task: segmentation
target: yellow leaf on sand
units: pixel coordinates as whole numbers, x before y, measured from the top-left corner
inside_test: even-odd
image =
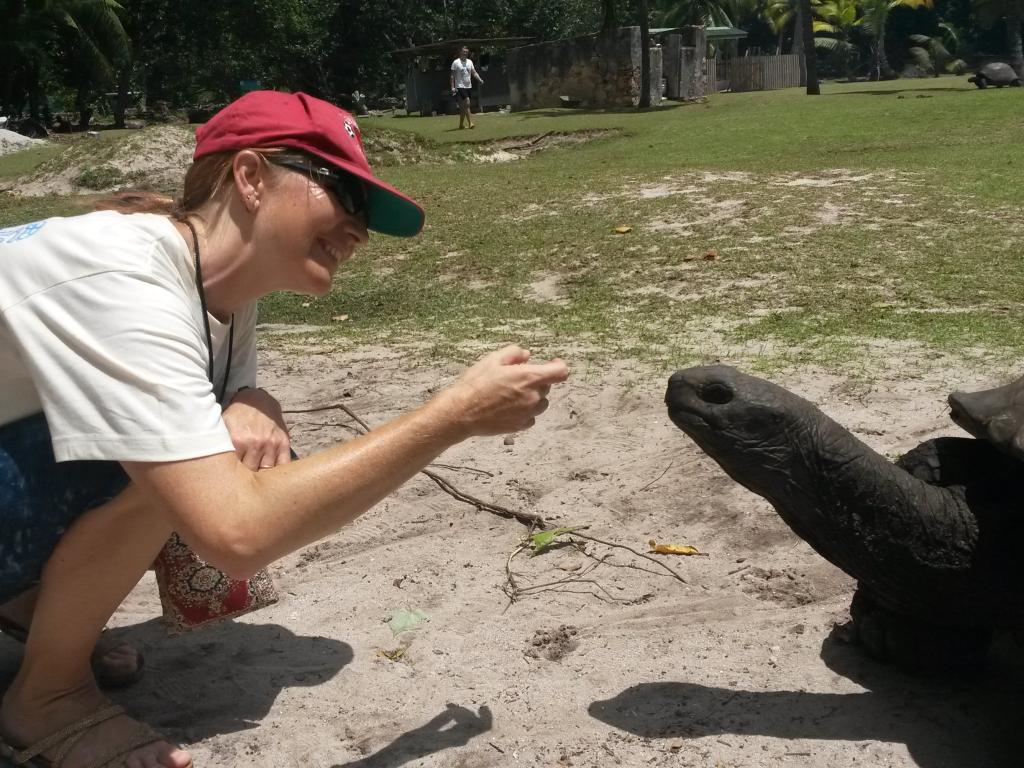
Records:
[[[698,555],[702,554],[694,547],[689,545],[667,544],[658,544],[653,538],[649,542],[650,552],[654,553],[663,554],[692,555]]]
[[[343,322],[349,320],[349,315],[345,314],[340,315],[332,316],[332,321],[337,322]]]
[[[631,231],[633,227],[626,225],[621,226],[614,227],[614,231],[619,234],[625,234]]]

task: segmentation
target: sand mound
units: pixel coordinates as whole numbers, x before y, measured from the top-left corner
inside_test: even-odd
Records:
[[[31,148],[45,143],[43,140],[30,138],[13,131],[6,129],[0,129],[0,156]]]
[[[15,186],[18,193],[25,196],[62,195],[84,192],[105,192],[128,188],[144,188],[167,192],[176,191],[191,158],[195,140],[192,127],[173,125],[161,125],[147,128],[122,136],[108,138],[102,134],[97,137],[82,137],[57,157],[45,163],[30,175],[19,179]]]

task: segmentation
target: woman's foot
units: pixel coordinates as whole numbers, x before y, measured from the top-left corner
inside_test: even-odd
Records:
[[[0,735],[8,746],[22,751],[65,729],[75,731],[75,725],[92,716],[102,715],[111,705],[94,686],[47,700],[33,701],[31,696],[22,698],[12,685],[5,696],[0,714]],[[106,719],[80,730],[80,735],[61,762],[61,768],[82,768],[117,756],[127,765],[167,768],[190,768],[193,762],[188,752],[152,735],[153,742],[124,751],[139,735],[144,726],[124,714],[113,714]],[[61,745],[55,745],[41,752],[41,758],[56,760]]]
[[[111,637],[104,633],[100,638],[92,654],[91,663],[94,674],[101,688],[121,688],[129,686],[141,678],[144,664],[144,659],[140,651],[128,643]],[[27,636],[27,628],[31,623],[37,590],[33,589],[0,606],[0,632],[23,644]]]

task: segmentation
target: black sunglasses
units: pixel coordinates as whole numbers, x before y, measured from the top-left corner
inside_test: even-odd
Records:
[[[275,165],[305,173],[332,192],[345,211],[351,215],[356,216],[364,214],[367,208],[367,193],[364,183],[354,176],[338,169],[325,166],[315,165],[313,161],[302,158],[287,156],[268,156],[267,161]]]

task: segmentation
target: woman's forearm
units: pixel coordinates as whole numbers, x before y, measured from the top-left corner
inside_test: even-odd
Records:
[[[444,451],[467,436],[445,410],[447,402],[441,397],[369,433],[301,460],[259,472],[251,472],[232,452],[174,463],[126,463],[126,470],[141,487],[155,497],[167,511],[175,528],[202,558],[233,576],[246,577],[287,553],[327,536],[364,513]]]

